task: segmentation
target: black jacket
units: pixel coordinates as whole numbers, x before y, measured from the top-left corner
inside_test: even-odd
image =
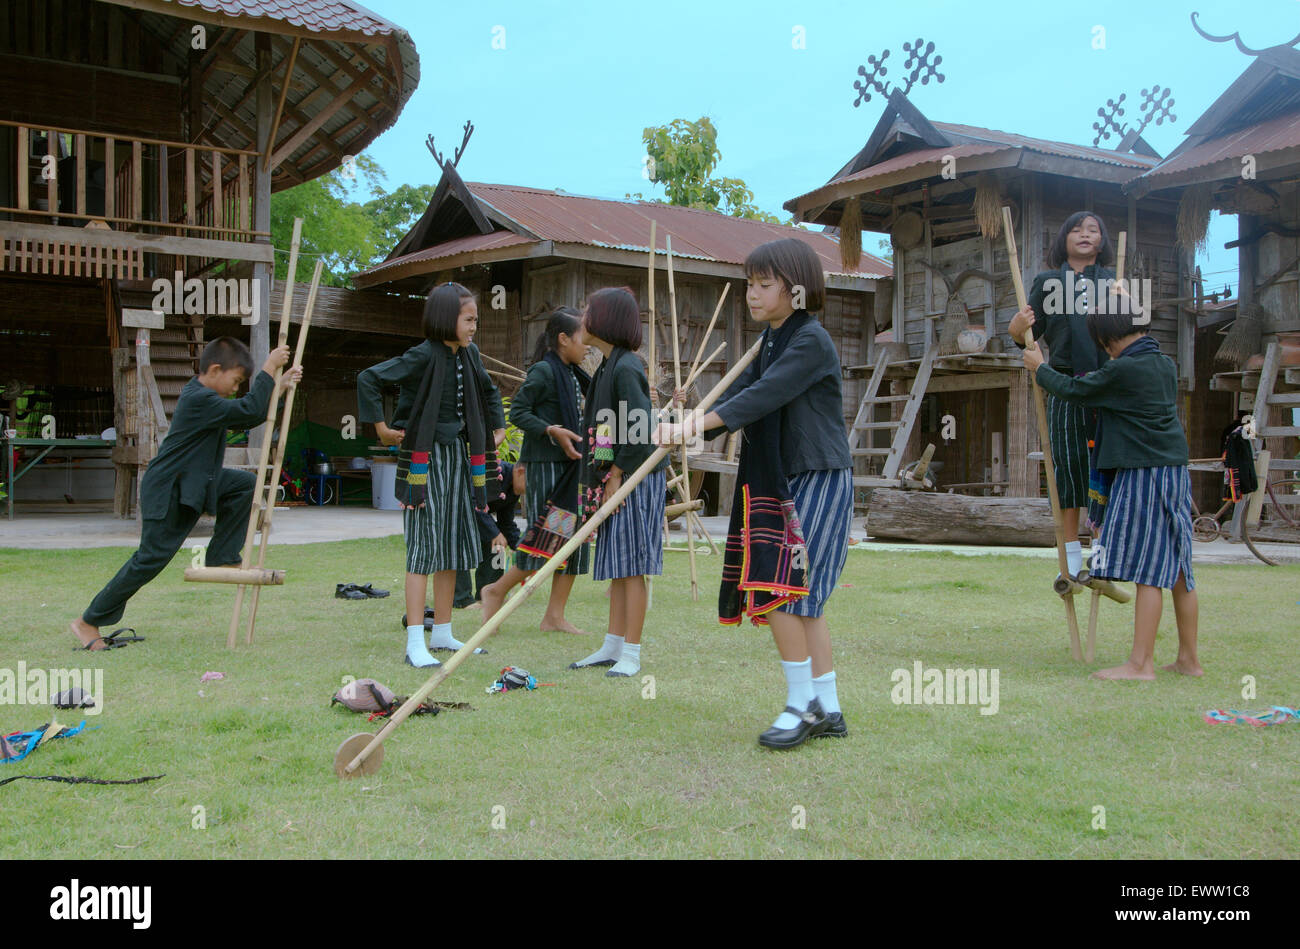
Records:
[[[546,428],[553,424],[562,424],[560,418],[561,412],[551,365],[545,360],[539,360],[528,369],[525,381],[511,399],[510,422],[525,433],[519,459],[523,462],[565,462],[570,460],[561,447],[546,434]],[[569,383],[573,384],[571,372]],[[581,420],[581,407],[578,414]]]
[[[364,423],[383,422],[383,389],[391,384],[401,386],[391,425],[394,429],[405,429],[412,411],[414,399],[432,354],[433,342],[426,340],[400,355],[362,371],[357,376],[358,402],[358,420]],[[487,397],[487,428],[489,433],[505,426],[500,392],[483,367],[477,346],[471,343],[467,348],[470,361]],[[449,372],[442,396],[436,439],[439,443],[448,444],[455,440],[459,432],[460,423],[456,414],[456,385],[454,372]]]
[[[827,331],[815,317],[796,332],[782,354],[759,376],[759,362],[757,358],[725,393],[714,409],[724,422],[726,431],[735,431],[772,412],[783,409],[781,421],[781,461],[787,478],[806,471],[851,468],[852,464],[843,414],[841,360]],[[718,436],[724,429],[716,429],[703,434],[707,440]]]

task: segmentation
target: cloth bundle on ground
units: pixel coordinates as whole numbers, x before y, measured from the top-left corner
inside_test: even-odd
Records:
[[[556,483],[541,512],[518,544],[517,549],[532,555],[549,559],[572,537],[578,524],[580,475],[581,462],[569,466]],[[560,408],[560,425],[572,432],[583,432],[582,420],[579,415],[576,394],[569,380],[576,378],[584,393],[592,380],[581,368],[565,363],[553,350],[544,356],[557,382],[555,387]],[[611,451],[608,457],[612,462]]]
[[[74,727],[63,727],[54,722],[45,724],[31,731],[11,733],[0,737],[0,764],[14,763],[22,760],[44,742],[52,739],[72,737],[82,732],[87,726],[84,720]]]
[[[767,625],[765,614],[808,594],[806,545],[787,476],[781,461],[781,415],[782,409],[749,424],[744,429],[724,557],[718,609],[720,624],[738,625],[747,614],[755,625]],[[774,333],[770,327],[764,330],[758,371],[759,375],[781,355],[793,334],[812,317],[805,311],[797,311]]]
[[[1300,710],[1281,706],[1273,706],[1270,711],[1256,714],[1239,712],[1235,710],[1223,710],[1219,709],[1207,711],[1204,716],[1206,723],[1216,723],[1227,724],[1244,723],[1260,727],[1281,724],[1288,721],[1300,723]]]
[[[535,677],[522,668],[507,666],[502,669],[500,677],[485,690],[489,694],[512,691],[522,689],[530,691],[536,689],[540,686],[553,686],[555,683],[539,683]]]
[[[397,695],[385,685],[371,678],[362,678],[346,684],[335,693],[331,701],[331,706],[337,703],[354,712],[375,713],[382,717],[391,714],[405,702],[407,697]],[[438,714],[440,707],[427,702],[422,704],[411,714]]]

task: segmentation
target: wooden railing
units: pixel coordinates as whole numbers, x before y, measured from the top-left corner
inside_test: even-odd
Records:
[[[83,225],[92,220],[107,222],[111,229],[242,242],[270,236],[268,232],[252,230],[254,163],[261,157],[253,151],[144,138],[129,138],[60,127],[27,125],[0,119],[0,128],[16,129],[16,166],[2,170],[15,184],[16,206],[0,206],[0,214],[27,216],[34,222],[44,217],[50,223]],[[32,149],[44,145],[42,153],[34,157]]]

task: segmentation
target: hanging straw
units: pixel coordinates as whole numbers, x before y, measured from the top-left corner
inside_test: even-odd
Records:
[[[1177,215],[1176,228],[1176,242],[1179,247],[1193,253],[1201,252],[1206,248],[1212,200],[1212,186],[1208,183],[1191,186],[1184,191],[1180,199]]]
[[[1002,201],[998,179],[993,173],[981,172],[976,179],[976,190],[973,211],[983,237],[995,239],[1002,235],[1002,217],[1001,213]]]

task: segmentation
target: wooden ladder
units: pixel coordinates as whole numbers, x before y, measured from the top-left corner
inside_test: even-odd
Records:
[[[910,439],[932,371],[936,347],[928,346],[908,394],[880,396],[879,391],[889,364],[888,351],[881,349],[849,434],[850,453],[854,457],[885,457],[883,468],[879,475],[854,476],[854,487],[898,486],[903,454]],[[863,433],[877,430],[894,430],[890,448],[862,447]],[[873,422],[874,406],[905,402],[900,420]]]

